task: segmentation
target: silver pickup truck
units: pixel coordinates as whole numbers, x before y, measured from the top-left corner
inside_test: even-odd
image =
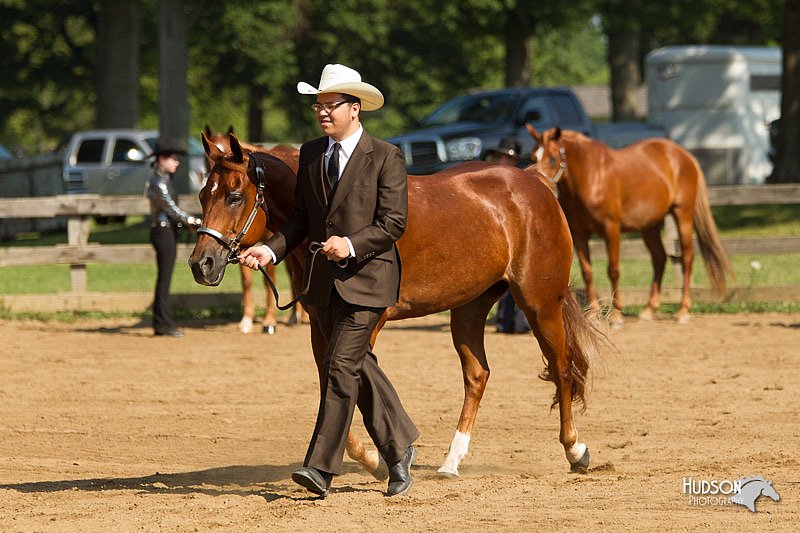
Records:
[[[65,192],[107,195],[142,195],[147,182],[152,175],[151,160],[146,158],[151,154],[159,135],[158,131],[152,130],[124,129],[106,129],[78,132],[72,135],[63,154],[63,179]],[[189,165],[188,178],[176,174],[174,185],[177,194],[196,194],[202,187],[205,180],[205,155],[202,147],[196,139],[188,138]]]

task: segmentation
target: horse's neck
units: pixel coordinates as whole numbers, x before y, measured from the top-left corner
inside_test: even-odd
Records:
[[[288,217],[294,207],[294,193],[296,182],[296,163],[290,158],[286,160],[286,153],[279,157],[268,152],[257,152],[265,154],[265,156],[257,156],[256,162],[265,170],[265,198],[269,219],[267,223],[267,229],[274,233]]]

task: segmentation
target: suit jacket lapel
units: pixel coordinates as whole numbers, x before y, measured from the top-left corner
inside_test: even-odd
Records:
[[[322,180],[326,179],[324,172],[324,155],[327,148],[327,137],[324,137],[325,142],[321,144],[321,148],[318,157],[312,158],[308,170],[309,179],[311,186],[318,201],[324,211],[327,206],[327,202],[325,190],[325,186]]]
[[[372,139],[366,132],[363,132],[361,138],[351,156],[333,193],[329,208],[329,212],[333,212],[342,202],[356,181],[365,177],[366,172],[371,164],[371,155],[373,150]]]

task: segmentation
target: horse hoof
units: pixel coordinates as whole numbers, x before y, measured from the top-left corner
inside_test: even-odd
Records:
[[[587,473],[590,460],[589,448],[587,448],[581,459],[574,463],[570,463],[571,467],[570,469],[572,473],[578,473],[583,474]]]
[[[375,479],[379,481],[384,481],[388,479],[389,473],[388,466],[382,456],[379,455],[379,462],[377,467],[374,471],[370,472]]]
[[[678,315],[676,318],[678,324],[682,324],[684,325],[689,323],[690,321],[690,316],[687,312],[687,314]]]
[[[262,328],[262,333],[269,335],[274,335],[276,332],[276,326],[275,324],[271,324],[269,325],[264,325]]]
[[[239,329],[241,333],[247,334],[251,332],[252,332],[253,327],[253,323],[251,319],[247,319],[243,318],[240,322],[239,325]]]
[[[287,321],[287,325],[292,326],[293,326],[298,324],[298,320],[296,315],[291,313]]]
[[[621,320],[615,320],[611,322],[611,327],[615,330],[617,331],[622,329],[623,325],[623,321]]]
[[[653,311],[647,308],[646,308],[638,315],[638,319],[642,321],[652,321],[654,317]]]
[[[459,474],[457,469],[451,470],[444,467],[442,467],[438,469],[437,473],[446,478],[453,479],[458,478]]]

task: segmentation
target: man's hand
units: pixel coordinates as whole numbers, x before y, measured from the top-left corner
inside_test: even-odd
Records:
[[[329,260],[336,261],[350,257],[350,250],[346,240],[342,237],[337,236],[333,236],[321,243],[322,247],[321,251]]]
[[[265,247],[259,245],[251,247],[246,250],[238,256],[240,264],[256,270],[260,267],[266,266],[272,261],[272,257],[269,252]]]

